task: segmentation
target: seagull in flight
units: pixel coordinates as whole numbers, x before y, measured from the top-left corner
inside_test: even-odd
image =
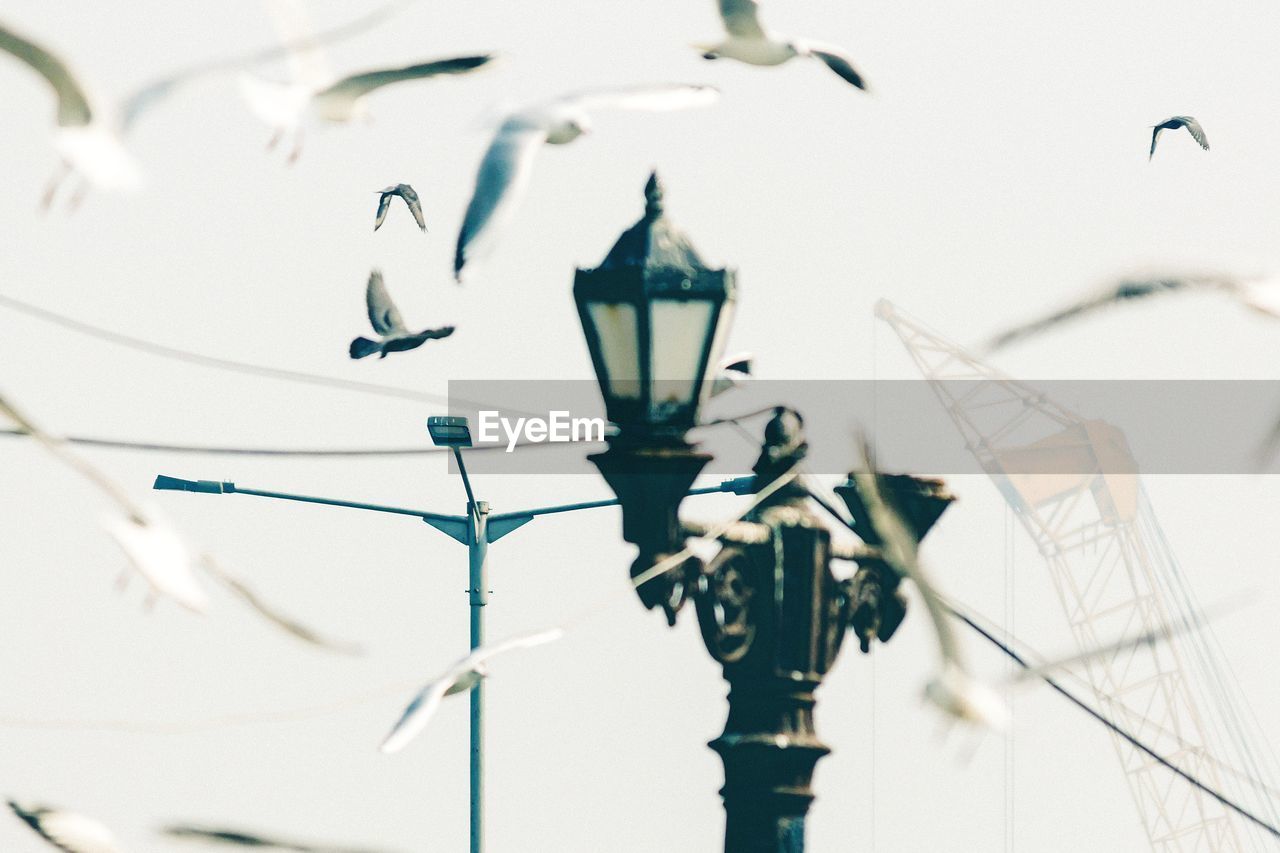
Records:
[[[13,800],[8,800],[8,807],[35,832],[52,846],[67,853],[123,853],[123,849],[118,844],[113,833],[99,821],[78,814],[44,806],[24,806]]]
[[[455,330],[454,326],[411,332],[405,327],[402,317],[387,291],[380,271],[374,270],[370,275],[367,286],[366,299],[369,319],[374,330],[381,337],[376,341],[361,337],[356,338],[350,343],[349,352],[351,359],[360,359],[378,352],[380,358],[385,358],[388,353],[416,349],[428,340],[449,337]]]
[[[9,400],[0,394],[0,414],[7,417],[39,443],[52,455],[95,485],[117,508],[103,520],[103,526],[124,552],[133,569],[147,581],[153,596],[169,597],[193,612],[203,612],[209,600],[196,575],[197,559],[184,540],[156,508],[135,502],[119,484],[68,448],[65,442],[39,428]]]
[[[777,66],[797,57],[808,57],[820,60],[831,70],[854,87],[864,90],[868,88],[863,77],[853,66],[850,59],[838,48],[818,42],[768,33],[759,22],[759,0],[718,0],[718,7],[727,37],[719,43],[695,45],[705,59],[714,60],[723,57],[758,66]]]
[[[393,197],[398,196],[403,199],[418,225],[421,231],[426,232],[427,228],[419,196],[410,184],[400,183],[396,185],[387,187],[379,191],[380,197],[375,220],[374,231],[378,230],[384,222]]]
[[[435,712],[444,697],[469,691],[478,685],[488,674],[488,661],[509,651],[541,645],[558,639],[565,633],[559,627],[539,632],[520,635],[494,645],[480,647],[447,669],[440,677],[424,686],[407,707],[380,747],[381,751],[388,754],[398,752],[421,732]]]
[[[194,550],[156,507],[134,500],[122,486],[68,448],[65,441],[44,431],[4,396],[0,394],[0,414],[7,417],[53,456],[96,486],[115,505],[115,511],[104,518],[102,525],[124,553],[131,567],[143,578],[150,588],[148,604],[158,597],[170,598],[192,612],[203,613],[207,608],[209,598],[197,574],[201,570],[229,589],[251,608],[278,627],[311,644],[347,653],[359,652],[354,646],[329,640],[269,606],[243,581],[218,564],[211,555]],[[129,577],[126,571],[116,586],[123,588]]]
[[[1215,292],[1224,294],[1257,313],[1275,319],[1280,319],[1280,280],[1263,276],[1239,277],[1221,274],[1170,274],[1148,277],[1123,279],[1076,303],[1048,315],[999,333],[988,344],[988,351],[993,351],[1041,333],[1053,327],[1112,304],[1172,293],[1198,292]]]
[[[704,106],[719,98],[719,90],[705,85],[668,84],[588,91],[567,95],[508,114],[501,123],[480,164],[474,191],[467,208],[457,241],[454,266],[455,279],[461,282],[464,268],[472,258],[477,243],[495,236],[510,218],[524,193],[530,178],[535,154],[542,145],[564,145],[591,131],[590,111],[597,109],[668,111]]]
[[[0,50],[20,60],[45,79],[52,88],[57,98],[56,125],[53,144],[62,161],[62,166],[45,191],[42,202],[43,210],[51,206],[58,187],[68,174],[74,171],[95,187],[106,190],[130,191],[138,189],[141,183],[141,172],[135,160],[124,147],[122,139],[124,119],[112,109],[112,105],[91,99],[86,89],[63,60],[43,46],[0,23]],[[73,203],[77,205],[84,194],[77,192]]]
[[[1008,706],[995,688],[971,674],[953,630],[952,614],[957,612],[944,599],[921,566],[918,556],[918,541],[896,507],[886,500],[880,487],[881,476],[870,467],[870,447],[863,441],[863,469],[852,473],[878,542],[878,548],[886,564],[895,572],[914,583],[924,602],[935,632],[941,660],[939,673],[925,685],[924,698],[951,718],[986,729],[1001,730],[1008,723]],[[1037,665],[1027,667],[1008,679],[1008,684],[1025,684],[1052,672],[1094,659],[1115,655],[1144,646],[1148,646],[1202,626],[1206,619],[1203,615],[1195,619],[1188,619]]]
[[[1159,137],[1164,130],[1174,130],[1185,127],[1202,149],[1207,151],[1210,147],[1202,127],[1194,117],[1188,116],[1174,116],[1161,123],[1153,126],[1153,130],[1149,155],[1149,162],[1153,157]]]
[[[940,656],[940,672],[927,683],[924,692],[925,699],[953,718],[985,728],[1002,729],[1007,719],[1007,707],[995,691],[970,674],[954,632],[953,625],[942,599],[918,560],[918,542],[905,521],[884,498],[880,486],[880,477],[870,466],[871,452],[865,440],[862,444],[863,469],[852,473],[872,526],[879,540],[884,561],[891,569],[914,583],[923,600],[935,633]]]
[[[92,97],[88,87],[72,73],[68,64],[51,50],[0,22],[0,52],[8,53],[29,66],[49,83],[57,97],[56,130],[53,142],[62,162],[43,193],[41,209],[49,210],[63,181],[75,175],[81,182],[70,198],[70,208],[77,208],[91,186],[106,191],[135,191],[142,183],[142,170],[125,146],[125,140],[141,116],[185,86],[207,76],[240,69],[354,36],[390,18],[416,0],[390,0],[354,19],[307,38],[229,56],[205,60],[153,80],[117,101]]]
[[[460,56],[397,67],[383,68],[337,77],[330,68],[299,0],[278,0],[270,5],[287,49],[292,78],[284,82],[271,80],[244,71],[240,76],[241,91],[252,112],[274,131],[267,147],[270,151],[286,139],[291,139],[292,146],[288,161],[294,163],[301,152],[303,123],[310,118],[330,123],[345,123],[367,116],[366,97],[376,90],[394,83],[438,76],[462,74],[479,68],[494,58],[489,54]]]

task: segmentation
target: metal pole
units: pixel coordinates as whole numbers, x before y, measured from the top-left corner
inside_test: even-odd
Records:
[[[471,533],[468,545],[469,561],[470,646],[473,651],[484,643],[484,608],[487,603],[488,502],[476,501],[470,505]],[[482,681],[472,689],[470,698],[470,853],[482,853],[483,847],[483,696],[484,686]]]

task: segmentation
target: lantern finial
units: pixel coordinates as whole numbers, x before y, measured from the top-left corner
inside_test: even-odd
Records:
[[[655,169],[650,175],[645,187],[646,206],[645,215],[647,219],[655,219],[663,213],[663,197],[664,189]]]

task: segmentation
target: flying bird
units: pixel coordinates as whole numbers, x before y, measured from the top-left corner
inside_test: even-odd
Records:
[[[52,846],[67,853],[124,853],[118,844],[113,833],[104,825],[96,820],[75,813],[42,806],[24,806],[12,800],[8,800],[8,807],[35,832]]]
[[[202,612],[207,604],[207,597],[196,576],[196,558],[187,544],[156,508],[137,503],[122,487],[100,470],[70,450],[64,441],[39,428],[11,402],[0,394],[0,415],[6,416],[44,447],[49,453],[96,486],[115,505],[116,511],[103,519],[103,526],[124,552],[132,567],[148,583],[152,594],[171,598],[191,611]]]
[[[806,39],[788,37],[767,32],[759,21],[759,0],[718,0],[719,10],[727,37],[719,43],[695,45],[705,59],[714,60],[723,57],[758,66],[773,66],[780,65],[796,57],[808,57],[818,59],[844,80],[858,89],[867,90],[866,82],[845,54],[839,48]]]
[[[165,827],[163,833],[174,838],[266,850],[290,851],[290,853],[375,853],[369,849],[338,846],[316,845],[288,840],[282,840],[240,831],[191,825],[176,825]]]
[[[1197,120],[1190,116],[1174,116],[1161,123],[1153,126],[1153,130],[1149,155],[1149,161],[1153,157],[1159,137],[1164,130],[1174,130],[1185,127],[1202,149],[1207,151],[1210,147],[1203,129]]]
[[[1007,719],[1007,707],[995,691],[971,675],[954,632],[952,622],[942,599],[918,560],[918,542],[901,516],[883,497],[880,488],[880,476],[874,472],[869,461],[872,457],[869,446],[864,441],[861,448],[864,468],[852,474],[874,530],[881,542],[880,547],[885,563],[894,571],[913,582],[923,600],[936,637],[940,658],[939,673],[925,685],[924,695],[927,700],[952,718],[990,729],[1002,729]]]
[[[260,615],[280,628],[313,645],[350,653],[359,651],[350,645],[329,640],[270,607],[241,580],[219,565],[211,555],[193,549],[156,507],[135,501],[120,485],[68,448],[63,440],[42,430],[12,403],[0,394],[0,415],[6,416],[59,460],[91,482],[109,498],[116,508],[102,522],[104,528],[120,547],[132,567],[150,587],[149,602],[156,597],[166,597],[194,612],[205,612],[209,599],[197,574],[201,570],[229,589]],[[118,586],[123,587],[129,578],[126,572]]]
[[[369,319],[374,330],[381,338],[376,341],[361,337],[356,338],[350,343],[349,352],[351,359],[360,359],[378,352],[384,359],[388,353],[415,349],[428,340],[448,337],[455,331],[455,326],[446,326],[436,329],[428,329],[417,332],[408,332],[400,313],[385,287],[381,273],[375,269],[370,275],[367,286],[366,299]]]
[[[864,441],[862,446],[864,469],[852,473],[878,540],[881,555],[891,569],[914,583],[924,602],[935,632],[941,659],[939,673],[926,683],[924,698],[953,719],[998,731],[1004,727],[1008,718],[1008,707],[995,688],[971,674],[955,636],[951,617],[956,611],[939,593],[921,567],[918,557],[918,541],[896,507],[885,500],[879,486],[880,478],[869,466],[870,450]],[[1024,684],[1060,669],[1155,643],[1201,627],[1206,621],[1203,615],[1179,622],[1023,669],[1007,681],[1012,684]]]
[[[380,197],[375,220],[374,231],[378,230],[384,222],[393,197],[398,196],[402,198],[416,221],[421,231],[426,232],[427,228],[419,196],[409,184],[400,183],[379,191]]]
[[[272,150],[285,139],[291,140],[290,163],[296,161],[301,152],[303,123],[310,118],[329,123],[346,123],[366,115],[366,97],[379,88],[404,81],[464,73],[477,69],[494,58],[490,54],[460,56],[396,67],[382,68],[338,77],[331,71],[320,47],[320,39],[314,35],[300,3],[295,0],[278,0],[271,5],[284,43],[288,48],[290,79],[286,81],[269,80],[246,71],[240,75],[241,91],[252,112],[273,130],[267,149]]]
[[[204,612],[208,603],[208,597],[196,574],[198,559],[174,527],[167,522],[154,506],[135,507],[134,512],[109,516],[103,520],[103,526],[125,554],[133,568],[149,585],[152,595],[170,598],[189,610],[200,613]],[[128,580],[125,574],[120,585]]]
[[[1115,303],[1178,292],[1215,292],[1224,294],[1256,312],[1271,318],[1280,319],[1280,279],[1259,276],[1239,277],[1222,274],[1169,274],[1149,277],[1123,279],[1074,304],[1045,316],[999,333],[988,344],[988,351],[999,349]]]
[[[0,49],[27,64],[50,84],[58,99],[54,145],[62,161],[42,196],[41,208],[51,208],[59,188],[69,177],[79,178],[80,184],[69,199],[72,210],[83,201],[89,186],[108,191],[132,191],[142,184],[142,170],[124,144],[140,117],[180,89],[207,76],[244,68],[356,35],[393,16],[416,0],[389,0],[373,10],[347,22],[307,38],[233,55],[201,61],[146,83],[118,101],[91,97],[89,89],[71,72],[67,63],[47,48],[0,23]]]
[[[0,50],[13,56],[41,75],[53,89],[57,99],[56,126],[53,143],[63,163],[44,193],[41,207],[48,209],[52,204],[56,191],[69,172],[75,172],[95,187],[107,190],[136,190],[141,182],[141,172],[135,160],[124,147],[122,139],[122,120],[108,104],[91,100],[89,94],[64,61],[41,45],[0,24]],[[82,190],[75,197],[76,204],[83,195]]]
[[[501,123],[480,164],[474,191],[467,208],[457,241],[454,266],[455,279],[461,281],[463,269],[472,258],[477,242],[494,237],[510,218],[526,189],[531,175],[534,157],[540,146],[568,144],[591,130],[590,111],[597,109],[618,109],[666,111],[706,105],[716,100],[720,92],[711,86],[670,84],[584,92],[565,96],[511,113]]]
[[[478,685],[488,674],[487,665],[489,660],[512,650],[531,647],[555,641],[563,635],[563,629],[555,628],[544,631],[517,636],[492,646],[480,647],[447,669],[440,677],[424,686],[409,704],[396,724],[381,745],[381,751],[388,754],[398,752],[421,732],[435,712],[444,697],[469,691]]]

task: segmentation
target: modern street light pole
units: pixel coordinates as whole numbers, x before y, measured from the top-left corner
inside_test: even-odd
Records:
[[[491,514],[488,502],[475,499],[461,451],[471,443],[465,418],[431,418],[427,425],[434,441],[439,445],[451,447],[466,491],[467,506],[465,515],[448,515],[406,508],[248,488],[224,481],[180,479],[164,475],[157,476],[153,489],[215,494],[239,494],[416,517],[468,548],[468,600],[470,620],[470,648],[474,650],[484,643],[484,609],[488,602],[487,560],[488,546],[539,516],[619,505],[617,498],[548,506],[507,513]],[[470,788],[470,853],[483,853],[483,731],[484,685],[482,681],[471,691],[469,768]],[[689,495],[721,493],[743,494],[752,487],[753,477],[726,479],[717,486],[688,490]]]
[[[797,479],[784,481],[740,521],[718,532],[721,550],[708,564],[693,556],[636,589],[643,604],[663,607],[671,624],[687,599],[693,598],[703,640],[729,684],[729,711],[723,734],[710,744],[723,760],[726,853],[802,853],[814,765],[830,751],[813,729],[814,692],[835,661],[848,628],[853,627],[865,650],[873,639],[888,640],[906,613],[898,582],[877,548],[880,544],[854,480],[838,488],[864,545],[839,547],[810,507],[811,494]],[[618,428],[606,452],[589,456],[621,501],[623,538],[639,547],[631,572],[633,579],[680,552],[687,537],[708,535],[709,527],[682,522],[678,510],[688,487],[711,458],[685,439],[713,385],[736,289],[734,271],[709,269],[663,214],[661,187],[653,175],[647,184],[645,217],[623,234],[598,268],[577,270],[574,295],[608,415]],[[751,491],[759,493],[795,471],[807,452],[801,416],[781,406],[767,425]],[[877,478],[882,493],[921,538],[952,499],[939,482],[898,475]],[[857,573],[841,581],[831,569],[834,560],[857,562]]]

